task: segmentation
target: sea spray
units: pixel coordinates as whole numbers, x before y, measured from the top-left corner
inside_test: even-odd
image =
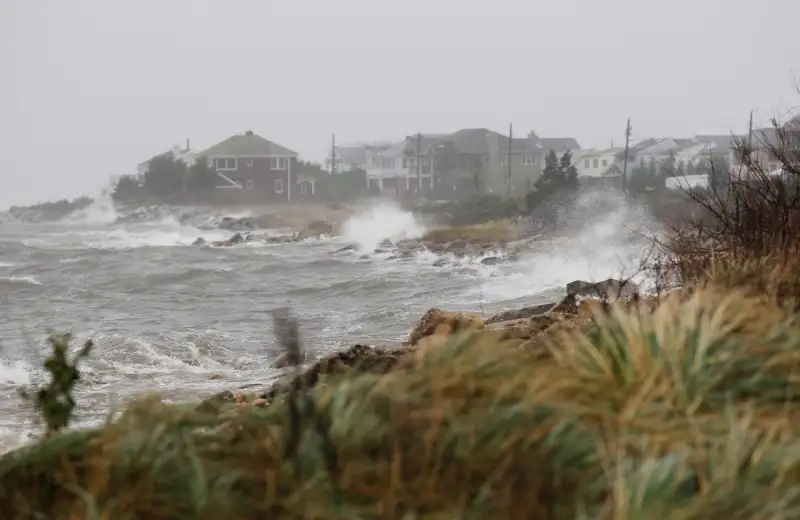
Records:
[[[647,237],[652,231],[650,221],[640,207],[627,204],[622,198],[606,194],[588,193],[580,198],[571,216],[565,223],[565,231],[551,240],[542,240],[535,248],[505,270],[504,276],[490,278],[480,290],[482,295],[492,301],[511,300],[552,290],[563,289],[567,283],[576,280],[600,280],[610,278],[632,278],[639,284],[647,283],[642,267],[652,249],[652,243]]]
[[[105,194],[97,198],[87,207],[73,213],[66,217],[65,221],[69,222],[89,224],[110,224],[115,222],[119,216],[113,201],[109,195]]]
[[[425,230],[424,226],[416,219],[412,213],[405,211],[393,204],[383,203],[355,215],[346,221],[343,227],[343,238],[358,245],[359,250],[370,252],[377,248],[382,241],[388,239],[395,242],[400,240],[418,238],[424,234]]]

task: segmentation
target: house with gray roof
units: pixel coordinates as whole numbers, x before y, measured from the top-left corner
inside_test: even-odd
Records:
[[[388,191],[423,190],[434,190],[438,199],[464,196],[464,190],[473,191],[480,187],[481,191],[506,194],[509,190],[513,193],[527,192],[542,173],[546,152],[553,148],[560,154],[569,149],[574,150],[579,149],[578,143],[572,138],[541,139],[532,132],[525,137],[514,138],[486,128],[465,128],[449,134],[418,134],[412,135],[379,152],[367,169],[367,182],[370,187]]]
[[[249,130],[242,134],[234,135],[197,154],[197,160],[206,160],[219,177],[218,190],[241,190],[249,201],[271,203],[298,201],[314,195],[315,189],[313,179],[305,179],[293,173],[297,171],[298,153],[258,135]]]

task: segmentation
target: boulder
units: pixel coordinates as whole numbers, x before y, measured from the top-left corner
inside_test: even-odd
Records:
[[[446,312],[436,308],[432,308],[425,313],[418,324],[411,333],[409,339],[409,345],[416,345],[421,339],[432,335],[443,336],[447,337],[455,333],[472,330],[479,330],[484,328],[484,323],[482,317],[474,313],[458,312]]]
[[[574,315],[562,313],[554,313],[550,313],[514,320],[492,323],[486,327],[487,330],[497,332],[499,336],[498,340],[520,339],[524,340],[528,340],[545,331],[555,324],[564,321],[574,319]]]
[[[584,297],[607,298],[613,300],[620,298],[627,298],[632,296],[639,290],[633,282],[614,279],[609,279],[598,282],[589,282],[578,280],[569,283],[566,287],[566,291],[568,295],[580,296]]]
[[[438,259],[431,265],[434,267],[444,267],[448,263],[446,259]]]
[[[234,245],[239,244],[245,241],[244,237],[238,232],[230,238],[226,240],[222,241],[216,241],[211,244],[219,247],[229,247]]]
[[[204,238],[200,237],[199,237],[191,244],[194,246],[199,246],[204,245],[206,244],[206,240]]]
[[[322,235],[331,235],[333,232],[333,225],[323,220],[317,220],[312,222],[303,230],[298,234],[303,238],[307,238],[318,237]]]
[[[502,258],[495,256],[490,256],[492,257],[487,257],[482,259],[480,263],[484,265],[490,266],[498,264],[502,262]]]
[[[501,312],[494,315],[485,321],[485,325],[512,320],[516,320],[544,314],[552,310],[557,304],[555,303],[546,303],[523,307],[520,309],[515,309]]]
[[[334,254],[337,254],[350,251],[353,251],[357,249],[357,245],[351,244],[343,247],[335,251]]]
[[[255,229],[253,219],[249,217],[237,218],[227,216],[222,218],[218,226],[219,229],[235,231],[249,231]]]
[[[395,250],[395,244],[389,239],[383,239],[374,251],[376,253],[383,253]]]

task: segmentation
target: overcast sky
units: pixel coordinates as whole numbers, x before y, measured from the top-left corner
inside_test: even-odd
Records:
[[[98,192],[111,176],[135,171],[136,164],[188,138],[196,150],[248,129],[317,161],[323,158],[335,130],[338,142],[400,138],[416,132],[449,132],[465,127],[488,127],[504,132],[512,121],[517,135],[533,130],[543,137],[575,136],[584,148],[622,142],[626,117],[632,117],[634,138],[745,130],[751,107],[762,121],[800,101],[792,86],[793,76],[800,78],[799,0],[221,0],[0,0],[0,179],[0,207]]]

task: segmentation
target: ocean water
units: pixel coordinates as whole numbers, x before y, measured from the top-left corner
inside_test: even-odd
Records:
[[[158,392],[170,399],[198,399],[224,389],[252,383],[267,384],[282,373],[269,365],[277,355],[270,310],[288,306],[300,321],[303,345],[313,357],[358,343],[391,344],[404,340],[417,319],[429,308],[491,312],[560,299],[568,282],[633,274],[649,246],[641,237],[643,215],[623,205],[599,215],[588,207],[558,239],[539,241],[515,263],[484,266],[475,258],[455,259],[445,267],[434,267],[437,255],[424,251],[407,260],[372,251],[385,238],[397,240],[422,236],[426,227],[413,215],[387,204],[366,209],[343,225],[342,235],[286,244],[247,244],[229,248],[190,246],[199,235],[210,241],[228,238],[231,231],[202,230],[169,217],[132,224],[118,224],[113,205],[101,202],[60,222],[44,224],[0,222],[0,452],[21,444],[38,430],[30,406],[19,398],[18,389],[43,382],[42,362],[47,354],[46,337],[50,331],[73,332],[76,350],[89,337],[96,343],[93,355],[81,368],[84,377],[77,394],[77,423],[85,425],[103,420],[108,409],[142,393]],[[357,244],[356,251],[337,253],[346,244]]]

